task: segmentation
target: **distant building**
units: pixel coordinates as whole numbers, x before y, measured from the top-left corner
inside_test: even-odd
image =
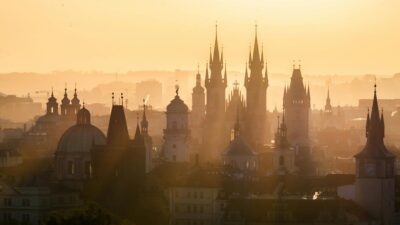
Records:
[[[76,124],[66,130],[60,139],[55,155],[56,176],[58,180],[66,186],[76,189],[82,189],[84,182],[92,177],[92,164],[91,149],[93,145],[104,145],[106,142],[106,137],[99,129],[91,124],[91,119],[90,112],[84,107],[78,111]]]
[[[273,151],[273,173],[279,175],[293,174],[297,172],[295,164],[295,151],[290,145],[287,139],[287,129],[285,121],[285,115],[283,115],[282,121],[280,125],[277,129],[275,136],[275,145]]]
[[[22,158],[21,154],[15,149],[5,148],[1,148],[0,151],[0,168],[4,168],[15,167],[21,165],[23,161]]]
[[[198,143],[201,143],[202,141],[203,132],[206,106],[205,103],[205,93],[204,89],[201,85],[201,76],[199,70],[196,76],[196,85],[193,89],[192,96],[192,110],[190,116],[190,122],[192,134],[192,138]]]
[[[234,133],[233,138],[228,146],[224,152],[222,157],[224,166],[230,168],[234,170],[238,170],[241,172],[250,171],[254,171],[258,168],[257,155],[247,143],[242,135],[240,126],[239,117],[237,117],[237,120],[234,126]]]
[[[1,214],[0,221],[1,224],[25,224],[40,225],[51,213],[56,211],[81,207],[83,204],[79,197],[79,193],[68,191],[55,187],[51,187],[39,185],[21,185],[13,186],[0,181],[0,205],[0,210]]]
[[[140,82],[136,83],[136,87],[135,98],[136,96],[135,102],[137,105],[141,104],[143,98],[149,98],[149,102],[153,107],[158,108],[162,106],[162,84],[159,82],[155,80],[147,80]]]
[[[178,94],[178,89],[177,89],[175,98],[173,99],[167,107],[166,115],[167,117],[167,123],[166,128],[164,131],[164,143],[162,149],[162,156],[166,161],[173,162],[190,162],[190,131],[188,117],[188,108],[186,104],[181,100]]]
[[[385,136],[385,126],[383,114],[380,115],[379,111],[375,85],[374,97],[372,104],[371,115],[368,111],[366,126],[366,132],[367,142],[362,151],[355,155],[356,163],[355,201],[372,215],[380,221],[380,224],[389,225],[394,224],[395,200],[395,157],[385,146],[383,140]]]

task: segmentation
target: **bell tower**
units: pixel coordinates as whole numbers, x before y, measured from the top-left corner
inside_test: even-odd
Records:
[[[256,28],[254,45],[253,54],[249,53],[249,60],[248,64],[250,71],[250,77],[248,77],[247,69],[246,67],[245,79],[244,81],[246,89],[247,110],[246,113],[246,129],[245,136],[249,144],[255,149],[256,149],[266,143],[268,139],[267,118],[266,119],[267,113],[267,96],[266,96],[268,85],[268,81],[267,66],[265,63],[265,73],[263,76],[264,64],[264,57],[263,50],[260,55],[258,43],[257,34],[257,26]]]
[[[375,88],[372,106],[371,115],[367,114],[366,127],[366,131],[367,143],[361,152],[355,155],[356,165],[355,201],[372,215],[380,221],[380,224],[388,225],[393,224],[393,218],[395,210],[395,157],[384,145],[385,128],[383,114],[379,115],[378,103],[375,84]]]

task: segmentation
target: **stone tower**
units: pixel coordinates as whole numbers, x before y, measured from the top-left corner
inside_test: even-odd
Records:
[[[245,136],[248,142],[253,148],[258,149],[259,146],[261,146],[267,142],[268,138],[267,117],[266,119],[267,111],[267,96],[266,96],[268,85],[268,80],[267,69],[265,65],[265,73],[263,76],[264,64],[264,59],[263,52],[260,54],[257,37],[257,32],[256,30],[254,45],[253,54],[249,53],[249,60],[248,64],[250,71],[250,76],[248,76],[247,67],[245,77],[244,83],[246,88],[246,99],[247,103]]]
[[[393,224],[393,219],[395,208],[395,156],[387,150],[384,144],[385,128],[383,114],[379,115],[379,112],[375,84],[375,89],[372,108],[371,115],[367,114],[366,131],[367,143],[361,152],[355,155],[356,163],[356,169],[355,198],[356,202],[365,209],[372,215],[380,221],[380,224],[384,224],[386,225]]]
[[[285,87],[283,100],[283,104],[286,115],[287,123],[287,135],[289,143],[294,146],[303,147],[309,147],[309,122],[310,100],[310,92],[309,87],[307,90],[303,83],[303,79],[300,68],[295,68],[294,66],[289,88]]]
[[[205,85],[207,92],[205,126],[203,132],[203,147],[206,151],[203,153],[205,154],[204,158],[208,161],[217,159],[228,140],[225,140],[224,136],[225,128],[225,92],[227,85],[227,74],[225,69],[224,77],[222,75],[222,71],[224,63],[223,54],[219,49],[218,42],[218,37],[216,32],[214,50],[212,55],[210,51],[209,67],[212,74],[208,75],[208,68],[207,68],[205,80]]]
[[[205,93],[204,89],[201,84],[201,76],[198,69],[198,72],[196,76],[196,86],[193,88],[192,99],[191,124],[192,136],[192,138],[196,140],[199,143],[203,142],[202,141],[202,135],[203,125],[205,117]]]
[[[179,87],[177,88],[175,97],[170,103],[167,107],[166,115],[167,119],[166,129],[164,129],[164,143],[162,149],[162,155],[165,160],[171,162],[189,162],[190,158],[189,147],[190,135],[190,131],[188,121],[188,108],[186,104],[181,100],[178,94]]]
[[[58,106],[57,99],[54,97],[53,90],[52,90],[50,98],[49,97],[48,101],[46,105],[47,107],[46,114],[49,115],[58,115],[56,116],[60,115],[58,113]]]

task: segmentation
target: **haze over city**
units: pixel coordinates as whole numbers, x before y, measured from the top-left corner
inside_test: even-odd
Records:
[[[400,2],[392,0],[248,0],[189,1],[85,0],[20,0],[3,2],[0,9],[0,205],[0,225],[244,225],[299,224],[352,225],[400,225],[400,71],[398,53],[400,49]]]

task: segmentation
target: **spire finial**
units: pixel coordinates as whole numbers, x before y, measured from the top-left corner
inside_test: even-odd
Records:
[[[112,92],[112,105],[114,105],[115,104],[114,99],[115,99],[114,92]]]
[[[176,95],[177,96],[179,96],[179,86],[177,83],[175,86],[176,91],[175,89]]]
[[[199,63],[197,63],[197,73],[199,74],[200,73],[199,70]]]
[[[123,107],[124,104],[124,100],[123,102],[124,96],[123,98],[123,93],[121,93],[121,98],[120,96],[121,100],[121,104]]]
[[[83,100],[83,104],[82,102],[83,105],[83,108],[85,108],[85,100]]]
[[[65,86],[64,91],[65,89],[65,95],[67,92],[67,82],[65,82]]]
[[[295,68],[295,60],[293,60],[293,71]]]

